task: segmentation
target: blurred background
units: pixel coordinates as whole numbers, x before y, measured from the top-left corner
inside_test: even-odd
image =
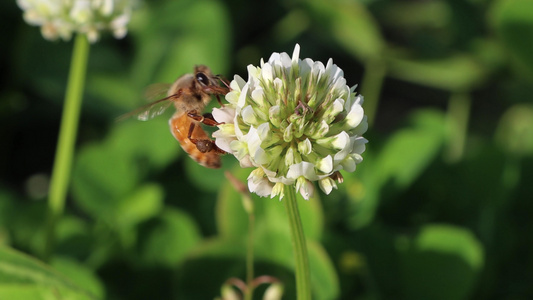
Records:
[[[48,277],[31,274],[62,274],[70,279],[65,288],[72,290],[71,282],[95,299],[212,299],[220,295],[220,287],[229,277],[245,278],[245,248],[249,221],[239,196],[223,175],[228,170],[243,181],[251,170],[241,170],[233,157],[224,156],[222,170],[204,169],[186,156],[169,132],[167,124],[171,111],[148,122],[132,120],[116,123],[114,118],[145,103],[142,94],[148,84],[172,81],[201,63],[231,79],[235,73],[247,78],[246,66],[268,58],[272,52],[292,52],[296,43],[301,45],[301,56],[325,62],[330,58],[343,69],[349,85],[359,84],[358,91],[365,96],[364,109],[370,120],[364,161],[353,174],[344,173],[345,183],[326,197],[320,191],[312,200],[299,202],[309,247],[314,299],[533,299],[533,278],[533,189],[530,185],[533,171],[533,2],[527,0],[419,0],[311,1],[169,0],[142,1],[133,14],[127,37],[119,41],[107,35],[91,46],[82,113],[66,210],[58,225],[58,241],[49,267],[36,263],[22,279],[13,279],[2,265],[26,265],[5,254],[38,256],[43,246],[47,196],[73,42],[45,42],[38,28],[26,24],[14,0],[0,2],[0,77],[0,246],[9,250],[0,256],[0,296],[15,292],[17,284],[47,294]],[[255,197],[255,274],[275,276],[285,285],[284,299],[295,299],[292,253],[283,204],[276,199]],[[262,299],[263,285],[255,292],[255,299]]]

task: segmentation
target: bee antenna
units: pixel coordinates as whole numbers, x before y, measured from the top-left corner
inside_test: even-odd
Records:
[[[218,74],[214,76],[223,83],[227,88],[231,89],[227,81],[223,76],[224,75]]]

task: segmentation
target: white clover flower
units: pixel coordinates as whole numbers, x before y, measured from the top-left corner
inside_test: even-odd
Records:
[[[306,199],[312,196],[314,190],[312,182],[317,181],[323,192],[328,194],[337,186],[335,180],[342,183],[342,177],[338,171],[343,170],[353,172],[361,161],[367,140],[361,136],[367,129],[367,119],[362,108],[363,96],[354,94],[355,86],[349,89],[343,76],[343,71],[329,60],[326,66],[321,62],[315,62],[308,58],[301,60],[299,56],[300,46],[296,44],[292,58],[286,53],[273,53],[266,64],[262,59],[259,67],[248,65],[249,78],[247,82],[237,75],[230,84],[231,92],[226,95],[226,100],[230,103],[222,108],[213,110],[213,115],[216,120],[223,123],[213,135],[218,147],[232,154],[239,160],[242,167],[255,167],[248,177],[249,190],[261,196],[279,196],[283,198],[285,185],[295,185],[296,189]]]
[[[92,44],[99,39],[101,31],[110,30],[116,38],[123,38],[127,32],[127,25],[130,19],[132,9],[134,0],[17,0],[18,6],[24,10],[24,18],[27,23],[31,25],[40,26],[43,37],[49,40],[56,40],[60,38],[64,40],[70,40],[73,33],[79,33],[87,35],[88,39]]]

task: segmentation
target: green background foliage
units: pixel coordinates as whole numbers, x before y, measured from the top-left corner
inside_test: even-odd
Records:
[[[309,201],[298,199],[309,251],[314,299],[532,299],[533,293],[532,229],[533,123],[533,2],[528,0],[380,1],[301,0],[260,2],[231,0],[145,0],[134,13],[127,37],[119,41],[107,36],[91,47],[83,107],[66,210],[57,226],[58,240],[50,261],[45,264],[37,259],[43,248],[46,220],[46,197],[55,150],[72,42],[45,42],[37,28],[26,25],[14,0],[0,3],[1,44],[0,51],[0,299],[212,299],[220,295],[220,288],[230,276],[244,279],[248,218],[238,194],[223,175],[228,170],[244,182],[250,170],[242,170],[231,156],[224,157],[222,170],[205,169],[186,156],[168,131],[169,112],[148,122],[114,121],[117,116],[143,104],[143,90],[153,82],[171,82],[200,63],[231,79],[235,73],[246,78],[246,66],[268,58],[271,52],[292,52],[295,43],[301,44],[301,57],[324,61],[331,57],[342,68],[349,85],[358,84],[371,125],[365,136],[370,140],[361,165],[329,197],[319,193]],[[284,299],[294,299],[294,265],[286,215],[281,201],[253,196],[256,217],[254,242],[256,275],[276,276],[284,285]],[[255,299],[261,299],[264,285],[256,291]]]

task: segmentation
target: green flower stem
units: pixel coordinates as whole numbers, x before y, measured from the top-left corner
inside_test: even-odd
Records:
[[[47,261],[53,250],[55,239],[55,228],[58,220],[62,214],[64,209],[66,196],[69,183],[71,167],[79,119],[87,65],[89,52],[89,43],[86,36],[81,34],[76,36],[74,43],[73,53],[67,85],[65,100],[60,127],[59,136],[52,173],[48,205],[48,222],[46,230],[46,237],[43,258]]]
[[[387,71],[385,62],[381,60],[369,60],[365,65],[365,73],[361,85],[361,92],[360,94],[364,95],[365,100],[364,105],[366,114],[368,117],[368,123],[370,127],[373,124],[378,108],[379,101],[381,90],[385,76]]]
[[[246,281],[247,289],[244,295],[244,300],[252,300],[253,296],[254,286],[253,282],[254,278],[254,227],[255,219],[254,210],[254,206],[252,201],[248,194],[245,194],[243,197],[244,206],[248,214],[249,219],[248,226],[248,239],[247,244],[246,267]]]
[[[289,220],[295,263],[297,300],[311,300],[311,293],[310,274],[307,247],[297,204],[296,193],[295,187],[291,185],[286,187],[285,195],[286,195],[285,205]]]
[[[469,94],[464,92],[455,92],[450,95],[447,114],[449,131],[448,134],[449,138],[448,140],[447,159],[451,162],[461,161],[464,151],[468,128],[469,119],[471,107],[471,99]]]

